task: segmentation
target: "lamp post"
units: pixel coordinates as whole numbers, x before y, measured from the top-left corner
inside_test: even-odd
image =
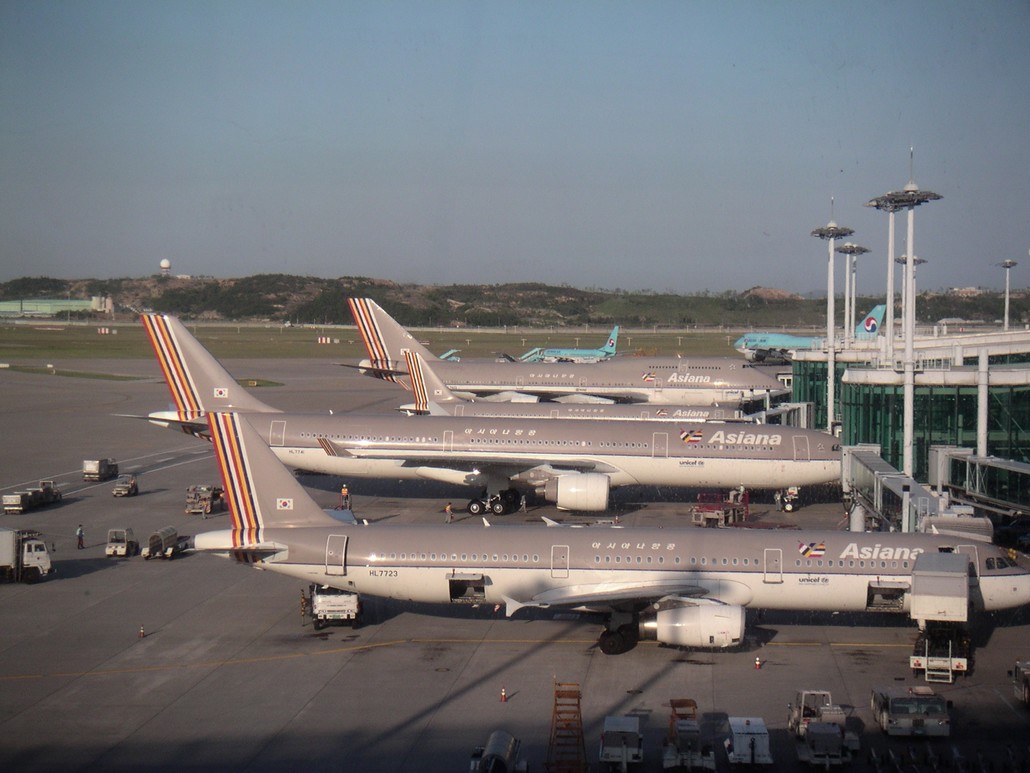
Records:
[[[846,242],[840,247],[836,248],[836,252],[846,255],[845,291],[844,338],[846,347],[850,346],[856,325],[856,297],[857,293],[856,268],[856,258],[861,255],[867,253],[868,249],[850,242]]]
[[[1008,259],[996,264],[1005,269],[1005,293],[1004,316],[1004,330],[1008,332],[1009,326],[1010,290],[1010,269],[1017,265],[1017,261]]]
[[[832,435],[834,430],[835,371],[835,341],[834,318],[835,314],[834,283],[834,256],[836,239],[849,236],[854,233],[853,229],[839,226],[831,219],[827,226],[813,230],[810,235],[828,241],[827,307],[827,429]]]
[[[887,356],[893,363],[893,322],[894,212],[903,208],[908,208],[906,255],[914,256],[914,208],[930,201],[940,200],[942,196],[933,192],[920,190],[911,176],[911,153],[910,149],[910,179],[902,191],[890,192],[867,202],[866,206],[870,206],[890,212],[889,233],[887,319],[888,323]],[[903,473],[910,477],[913,473],[914,391],[914,345],[911,335],[906,334],[904,364]],[[914,287],[915,261],[906,261],[905,283],[908,288]],[[913,330],[915,319],[913,302],[906,311],[906,327]]]

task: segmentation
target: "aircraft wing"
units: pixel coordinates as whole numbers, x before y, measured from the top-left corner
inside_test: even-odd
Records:
[[[560,587],[540,593],[527,600],[505,599],[509,616],[522,607],[581,607],[594,610],[642,606],[652,604],[661,604],[663,599],[674,596],[681,605],[684,598],[698,599],[698,603],[716,603],[703,598],[709,593],[705,587],[682,580],[677,581],[657,580],[646,582],[626,582],[620,581]]]

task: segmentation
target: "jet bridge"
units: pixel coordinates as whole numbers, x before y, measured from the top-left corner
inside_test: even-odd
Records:
[[[990,542],[993,534],[993,527],[988,519],[975,517],[971,506],[952,502],[950,497],[940,496],[931,488],[895,469],[880,456],[880,448],[875,445],[844,446],[843,453],[842,482],[844,494],[852,500],[853,504],[869,513],[876,527],[907,532],[931,532],[964,536],[973,541]]]
[[[938,496],[948,495],[974,504],[982,509],[1003,515],[1030,514],[1030,464],[991,456],[977,456],[972,449],[950,446],[931,446],[929,454],[929,481],[936,489]]]

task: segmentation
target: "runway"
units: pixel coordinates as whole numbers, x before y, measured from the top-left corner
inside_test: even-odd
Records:
[[[109,370],[142,377],[134,382],[0,372],[3,445],[0,486],[4,493],[48,477],[61,483],[66,499],[56,507],[2,518],[3,526],[39,529],[54,547],[57,575],[37,585],[0,584],[0,767],[10,770],[159,769],[404,771],[467,771],[470,752],[498,728],[520,737],[530,770],[542,771],[546,760],[555,680],[581,685],[586,756],[596,771],[599,732],[605,715],[634,713],[645,732],[645,771],[659,771],[671,698],[695,698],[703,714],[702,733],[720,742],[729,716],[761,716],[770,728],[777,771],[799,769],[786,727],[786,704],[799,687],[830,689],[862,733],[863,752],[851,769],[872,771],[867,752],[911,752],[925,770],[926,742],[886,739],[873,722],[868,699],[872,686],[915,683],[906,665],[915,626],[891,617],[748,613],[749,645],[733,652],[683,651],[645,642],[626,655],[606,657],[594,645],[601,624],[586,614],[523,611],[510,620],[490,608],[435,609],[366,599],[366,622],[358,628],[332,627],[316,632],[300,612],[301,583],[210,556],[189,554],[172,561],[104,558],[107,529],[131,525],[139,539],[167,524],[186,534],[225,526],[225,515],[202,519],[182,512],[186,486],[218,480],[209,444],[117,414],[143,414],[166,407],[170,397],[153,361],[80,361],[59,364],[71,370]],[[1006,747],[1029,760],[1030,712],[1016,704],[1005,672],[1017,658],[1030,658],[1030,616],[1025,609],[996,617],[980,638],[973,675],[937,689],[954,703],[953,739],[931,747],[947,757],[953,745],[966,759],[1006,760]],[[250,361],[226,362],[233,375],[282,383],[256,391],[262,400],[287,410],[390,411],[407,393],[323,361]],[[441,528],[482,528],[480,521],[462,514],[454,525],[443,525],[444,502],[465,503],[464,491],[430,483],[349,481],[356,515],[369,521],[438,522]],[[657,527],[683,523],[682,507],[645,490],[617,494],[623,524]],[[140,496],[115,500],[110,484],[81,481],[81,460],[108,456],[140,478]],[[841,506],[827,503],[791,514],[798,524],[836,526]],[[305,475],[302,479],[323,507],[335,506],[340,480]],[[505,518],[525,523],[543,516],[587,523],[597,519],[543,507]],[[82,523],[87,549],[76,551],[74,531]],[[775,517],[766,506],[756,508],[764,521]]]

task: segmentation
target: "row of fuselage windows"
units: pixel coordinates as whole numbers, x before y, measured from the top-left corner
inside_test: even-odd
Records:
[[[482,562],[534,564],[540,564],[540,555],[497,553],[420,553],[394,552],[377,560],[463,563],[476,564]],[[910,560],[818,559],[795,559],[795,568],[809,568],[910,569]],[[721,558],[691,557],[687,563],[679,556],[672,556],[670,562],[674,566],[687,565],[693,567],[760,567],[760,559],[743,557]],[[597,554],[594,558],[594,565],[634,565],[638,566],[665,565],[665,556],[607,554],[603,555]],[[988,571],[1016,567],[1015,563],[1003,557],[987,558],[985,566]]]

